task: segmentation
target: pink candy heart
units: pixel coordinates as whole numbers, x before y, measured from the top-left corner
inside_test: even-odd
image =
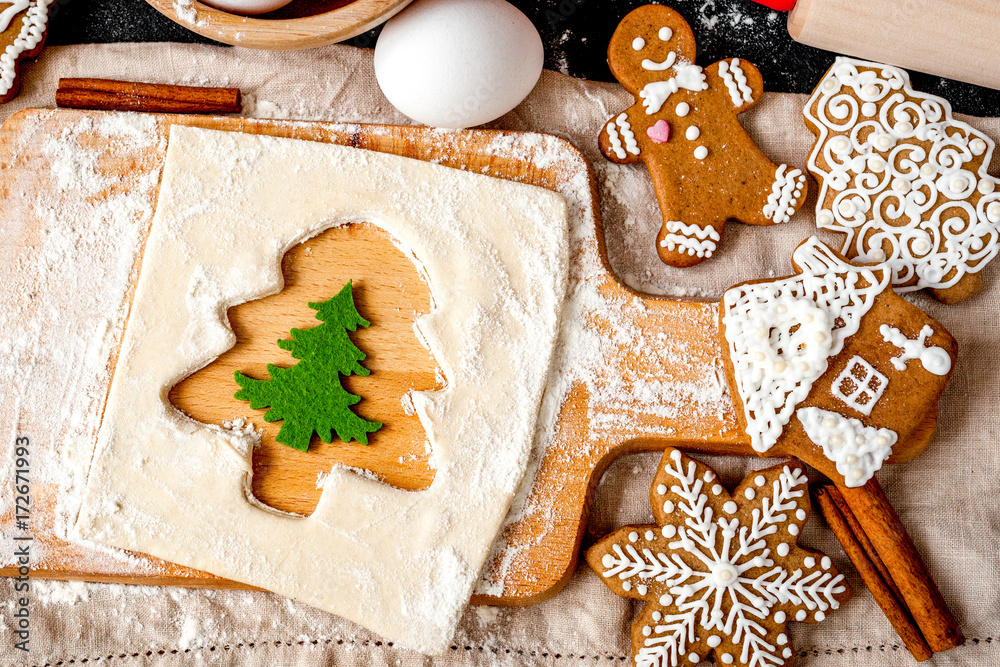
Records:
[[[648,127],[646,132],[650,139],[657,143],[665,143],[668,141],[670,134],[670,125],[663,119],[657,121],[654,125]]]

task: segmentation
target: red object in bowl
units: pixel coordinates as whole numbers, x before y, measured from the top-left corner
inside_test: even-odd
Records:
[[[779,11],[789,11],[794,8],[797,0],[754,0],[754,1],[771,9]]]

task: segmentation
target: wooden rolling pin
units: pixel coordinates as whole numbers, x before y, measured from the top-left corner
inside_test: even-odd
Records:
[[[997,89],[1000,89],[1000,43],[995,34],[1000,25],[1000,2],[993,0],[812,0],[757,0],[761,4],[779,10],[790,10],[787,29],[794,40],[814,47]]]

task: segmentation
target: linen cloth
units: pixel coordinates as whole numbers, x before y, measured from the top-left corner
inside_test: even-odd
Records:
[[[14,650],[11,629],[15,595],[11,582],[0,582],[0,665],[325,665],[540,665],[629,664],[629,629],[638,604],[614,596],[584,564],[566,588],[548,602],[522,608],[469,607],[450,652],[434,660],[392,645],[349,622],[270,593],[33,581],[31,653]],[[933,665],[1000,665],[1000,456],[1000,350],[1000,272],[998,262],[984,270],[985,291],[969,302],[946,307],[923,295],[908,296],[945,325],[959,341],[959,362],[941,405],[938,435],[929,449],[915,462],[883,469],[878,476],[965,631],[968,644],[927,662]],[[742,280],[790,274],[790,251],[814,231],[814,193],[791,222],[773,229],[731,225],[713,259],[687,271],[666,267],[655,257],[654,235],[662,223],[645,167],[610,165],[596,149],[600,125],[632,102],[618,85],[582,81],[547,71],[526,101],[490,127],[553,133],[570,140],[592,160],[599,179],[605,230],[613,269],[626,284],[644,292],[716,300],[725,288]],[[244,91],[247,116],[382,123],[409,123],[381,96],[372,71],[372,51],[343,46],[279,53],[178,44],[55,46],[25,68],[23,94],[0,110],[0,121],[22,107],[52,106],[58,77],[92,76],[165,83],[238,86]],[[815,512],[799,542],[829,553],[856,589],[855,597],[820,625],[791,624],[798,665],[908,665],[914,662],[856,575],[830,532]],[[584,546],[621,525],[651,521],[647,490],[660,454],[648,453],[623,456],[606,471],[597,492]],[[758,107],[741,119],[772,160],[802,167],[813,140],[800,115],[805,95],[766,94]],[[734,486],[748,470],[768,466],[769,461],[731,457],[699,457],[718,470],[724,483]],[[995,138],[1000,136],[999,119],[966,119]]]

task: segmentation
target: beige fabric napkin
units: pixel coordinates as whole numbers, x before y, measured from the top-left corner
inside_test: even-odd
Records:
[[[628,631],[636,606],[611,594],[585,565],[562,592],[548,602],[525,608],[470,607],[449,654],[433,660],[389,644],[348,622],[268,593],[35,581],[33,585],[31,653],[13,650],[11,614],[15,596],[10,582],[0,582],[0,665],[158,664],[255,665],[556,665],[628,664],[630,651]],[[940,408],[941,422],[936,440],[918,461],[884,470],[879,477],[968,636],[968,645],[932,659],[934,665],[1000,665],[1000,456],[1000,348],[1000,272],[996,264],[985,270],[986,292],[965,304],[948,308],[919,295],[913,299],[949,328],[960,343],[960,361]],[[51,106],[59,76],[94,76],[157,82],[240,86],[246,95],[249,116],[391,123],[407,122],[380,94],[372,72],[370,51],[338,46],[302,52],[272,53],[175,44],[52,47],[25,71],[24,93],[0,111],[0,120],[27,106]],[[789,256],[796,243],[815,231],[811,214],[803,213],[779,228],[763,229],[732,225],[716,258],[685,272],[663,266],[654,255],[653,238],[660,224],[655,199],[644,167],[610,165],[595,150],[600,124],[628,105],[627,95],[616,85],[584,82],[547,71],[528,100],[494,125],[501,128],[555,133],[572,141],[593,160],[600,182],[608,246],[614,270],[632,287],[648,292],[716,299],[725,287],[742,280],[790,273]],[[857,596],[820,626],[792,625],[799,665],[910,665],[913,661],[854,573],[849,575]],[[623,524],[650,521],[647,490],[658,454],[627,455],[612,465],[599,486],[587,538],[589,542]],[[802,166],[813,139],[800,118],[804,96],[771,94],[743,121],[773,159]],[[802,534],[802,544],[828,551],[842,570],[852,570],[823,522],[814,519]],[[768,465],[762,460],[706,457],[730,486],[749,469]],[[1000,119],[971,121],[994,137],[1000,136]]]

